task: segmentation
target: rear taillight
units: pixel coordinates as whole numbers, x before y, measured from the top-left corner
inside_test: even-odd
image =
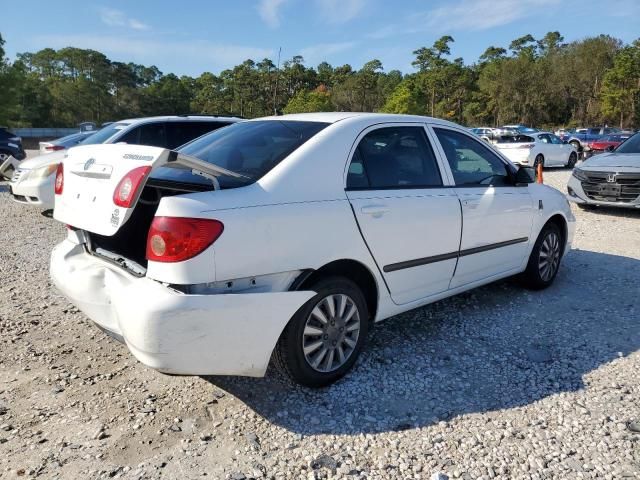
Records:
[[[47,151],[57,151],[65,149],[65,147],[60,145],[48,145],[50,146],[46,146],[45,149]]]
[[[530,149],[534,147],[534,144],[524,144],[522,145],[521,145],[517,148],[526,149]]]
[[[133,169],[124,176],[117,185],[113,195],[113,201],[115,205],[126,208],[130,208],[135,199],[141,185],[143,184],[146,177],[151,170],[151,166],[144,166]]]
[[[63,167],[63,163],[59,163],[57,166],[54,186],[54,190],[56,195],[60,195],[63,193],[64,179]]]
[[[201,253],[218,239],[225,227],[220,221],[207,219],[171,217],[155,217],[151,225],[148,235],[146,253],[146,258],[151,261],[162,262],[179,262],[192,258]]]

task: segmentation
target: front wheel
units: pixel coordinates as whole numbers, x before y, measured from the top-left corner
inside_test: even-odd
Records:
[[[569,157],[567,165],[568,168],[573,168],[577,162],[577,154],[576,152],[572,152]]]
[[[557,274],[562,256],[564,246],[560,229],[553,223],[549,223],[544,226],[535,243],[528,262],[527,267],[522,277],[526,286],[537,290],[546,288],[552,284]]]
[[[364,296],[358,286],[350,280],[340,277],[330,277],[320,280],[308,289],[314,290],[318,293],[301,307],[292,318],[280,337],[274,353],[276,364],[294,381],[304,386],[316,388],[326,386],[340,379],[352,368],[365,344],[368,330],[369,314]]]

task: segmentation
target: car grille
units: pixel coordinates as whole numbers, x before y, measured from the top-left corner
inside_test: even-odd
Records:
[[[13,174],[12,179],[11,177],[11,182],[14,183],[18,182],[23,175],[25,174],[27,170],[21,169],[16,169]]]
[[[588,180],[581,182],[585,194],[591,199],[599,201],[612,201],[626,203],[632,202],[640,196],[640,174],[633,174],[609,172],[585,172]],[[612,187],[619,184],[620,188],[619,193],[613,197],[609,194],[603,195],[602,188],[607,186]],[[611,175],[615,176],[615,181],[612,182],[608,181]]]

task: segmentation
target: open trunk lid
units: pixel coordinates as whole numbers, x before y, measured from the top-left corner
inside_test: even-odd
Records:
[[[70,150],[63,162],[63,192],[55,197],[54,219],[80,229],[106,236],[114,235],[129,219],[137,203],[141,192],[151,172],[160,167],[170,167],[190,170],[193,174],[203,176],[211,180],[212,190],[219,189],[217,177],[223,175],[238,177],[242,176],[202,160],[163,148],[122,144],[103,144],[76,147]],[[150,167],[138,185],[134,185],[133,198],[128,208],[119,206],[114,203],[114,193],[121,180],[133,170],[141,167]]]

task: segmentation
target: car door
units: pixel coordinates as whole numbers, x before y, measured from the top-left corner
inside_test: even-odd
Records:
[[[447,177],[442,174],[443,165],[435,154],[423,124],[386,124],[369,128],[359,135],[352,152],[346,182],[346,192],[362,235],[378,266],[388,287],[393,301],[397,304],[404,304],[437,294],[447,290],[456,265],[462,225],[459,200]]]
[[[485,145],[459,129],[434,125],[433,130],[438,140],[440,152],[447,161],[455,184],[455,189],[461,204],[463,226],[458,263],[449,288],[455,288],[521,268],[526,260],[534,212],[533,203],[527,187],[515,185],[512,179],[515,172],[511,166]]]
[[[573,149],[571,145],[564,143],[560,138],[555,135],[549,135],[552,145],[556,152],[555,165],[562,166],[566,165],[568,162],[570,154]]]
[[[544,157],[545,161],[545,166],[552,166],[555,162],[555,155],[554,150],[551,144],[551,140],[547,134],[535,134],[536,142],[540,151]]]

